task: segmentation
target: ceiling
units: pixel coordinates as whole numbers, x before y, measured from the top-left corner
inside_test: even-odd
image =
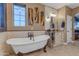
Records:
[[[67,6],[73,9],[74,8],[78,7],[79,5],[79,3],[42,3],[42,4],[53,8],[58,9],[64,6]]]

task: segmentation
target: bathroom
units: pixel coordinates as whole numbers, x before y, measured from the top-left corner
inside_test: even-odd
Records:
[[[26,53],[25,55],[24,53],[25,56],[30,55],[34,53],[37,53],[34,55],[40,55],[47,54],[47,56],[49,51],[49,50],[53,50],[54,47],[60,47],[62,45],[66,45],[74,42],[74,35],[71,35],[74,33],[72,23],[73,22],[72,17],[76,12],[75,7],[73,10],[67,6],[65,6],[65,5],[60,8],[57,9],[52,7],[51,8],[52,4],[54,5],[54,3],[51,4],[49,3],[44,3],[46,4],[42,3],[1,3],[0,6],[0,16],[1,14],[0,21],[0,55],[6,56],[10,56],[12,55],[14,56],[19,55],[24,55],[21,52]],[[50,30],[53,34],[54,35],[53,38],[54,42],[51,42],[50,35],[47,34],[50,32],[46,33],[50,28]],[[35,43],[33,44],[26,44],[26,46],[23,44],[25,43]],[[71,23],[67,22],[67,18],[68,20],[69,18]],[[48,44],[47,45],[48,39],[50,39]],[[69,31],[67,33],[67,30],[71,30]],[[48,55],[53,55],[51,53]],[[41,49],[41,51],[38,50]],[[43,54],[40,53],[42,52]],[[55,5],[57,5],[56,3]],[[70,28],[69,26],[70,24]],[[23,41],[24,43],[22,43]],[[35,44],[36,43],[38,44]],[[39,51],[36,51],[37,50]]]
[[[1,24],[0,23],[1,28],[0,29],[1,33],[0,34],[0,38],[1,42],[0,43],[1,51],[1,55],[9,55],[13,54],[13,52],[11,46],[8,44],[7,43],[8,40],[12,38],[22,38],[23,40],[23,38],[27,38],[31,31],[34,35],[34,40],[36,35],[37,36],[45,34],[45,19],[44,12],[45,8],[44,5],[40,4],[30,3],[22,4],[24,3],[8,3],[4,4],[0,4],[1,10],[0,8],[1,14],[3,17],[0,18],[4,20],[0,20]],[[21,21],[20,19],[21,16]],[[28,39],[25,39],[25,41],[26,40]],[[22,10],[19,10],[20,9]],[[28,19],[30,20],[27,20]]]

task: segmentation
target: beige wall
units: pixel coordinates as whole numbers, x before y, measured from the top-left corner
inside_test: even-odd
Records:
[[[8,3],[7,6],[7,30],[30,30],[30,29],[35,27],[32,26],[28,26],[28,8],[30,8],[30,7],[34,9],[35,7],[39,7],[39,11],[44,11],[44,6],[40,4],[26,4],[26,26],[24,27],[14,27],[13,24],[13,16],[12,18],[13,14],[12,12],[14,11],[12,10],[13,4],[12,3]],[[42,29],[43,31],[44,27],[45,26],[40,26],[39,24],[35,24],[41,27],[39,29],[41,30]],[[34,26],[36,27],[38,26]],[[34,30],[35,30],[35,29],[34,28]],[[37,30],[38,30],[38,29],[37,28]]]
[[[65,9],[66,7],[66,14],[72,16],[73,11],[71,10],[74,10],[66,6]]]
[[[79,7],[77,7],[73,9],[73,15],[79,12]]]
[[[61,22],[64,21],[65,21],[65,16],[66,12],[65,11],[65,7],[63,7],[59,9],[58,12],[58,27],[59,31],[61,27]]]

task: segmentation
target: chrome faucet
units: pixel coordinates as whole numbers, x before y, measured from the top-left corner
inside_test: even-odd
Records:
[[[28,32],[28,36],[30,39],[31,41],[32,39],[32,37],[34,42],[34,34],[32,32]]]

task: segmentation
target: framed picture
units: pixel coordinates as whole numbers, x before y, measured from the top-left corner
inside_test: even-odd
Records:
[[[40,22],[44,27],[44,12],[42,10],[40,13]]]
[[[34,8],[35,14],[35,22],[38,23],[39,23],[39,11],[37,7]]]

